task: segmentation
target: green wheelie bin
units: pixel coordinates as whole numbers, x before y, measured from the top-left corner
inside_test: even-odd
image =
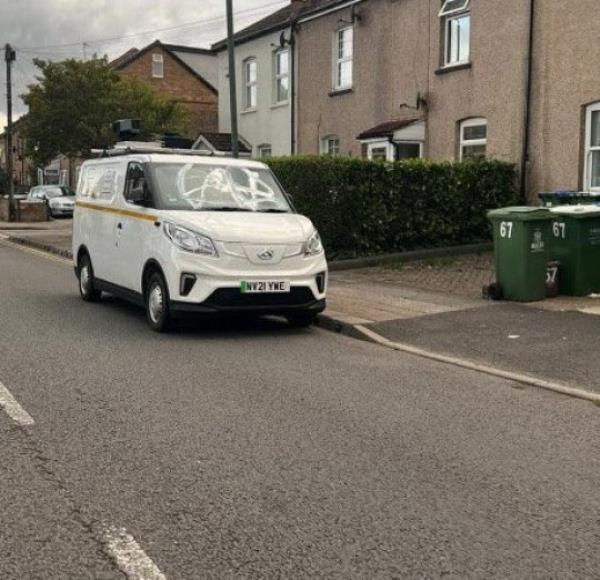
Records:
[[[552,257],[560,262],[560,271],[559,290],[561,294],[573,296],[583,296],[600,292],[600,207],[595,205],[552,207]]]
[[[553,214],[546,208],[537,207],[517,206],[488,211],[488,216],[493,226],[494,253],[497,283],[500,285],[503,297],[508,300],[523,302],[541,300],[545,298],[547,265],[551,240],[551,222]]]

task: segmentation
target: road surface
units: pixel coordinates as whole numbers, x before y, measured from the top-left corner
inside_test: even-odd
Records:
[[[591,404],[403,354],[318,329],[292,330],[276,319],[257,324],[198,321],[166,336],[150,332],[141,311],[115,299],[89,305],[80,301],[70,265],[0,243],[0,379],[5,395],[0,397],[0,578],[169,578],[598,578],[600,567],[600,409]]]

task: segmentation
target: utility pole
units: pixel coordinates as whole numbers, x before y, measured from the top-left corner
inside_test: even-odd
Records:
[[[13,163],[12,106],[12,64],[16,59],[16,53],[8,42],[5,47],[6,74],[7,86],[7,122],[6,143],[7,165],[9,196],[9,221],[15,221],[16,217],[14,197]]]
[[[231,136],[233,158],[239,158],[239,147],[237,107],[236,69],[235,58],[234,26],[233,17],[233,11],[232,0],[226,0],[227,13],[228,48],[229,70],[230,102]]]

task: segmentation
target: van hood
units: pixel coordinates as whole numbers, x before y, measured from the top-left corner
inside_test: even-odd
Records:
[[[215,241],[224,242],[276,243],[298,243],[306,241],[314,230],[312,222],[307,218],[298,214],[247,212],[189,211],[176,211],[169,210],[161,212],[162,219],[170,221],[174,224],[182,226],[206,235]]]

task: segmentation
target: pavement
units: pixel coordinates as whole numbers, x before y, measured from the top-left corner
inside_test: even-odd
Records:
[[[599,540],[600,412],[593,404],[397,352],[317,328],[294,330],[275,318],[256,323],[215,319],[194,319],[167,336],[150,332],[141,310],[112,298],[93,305],[80,301],[70,264],[0,242],[0,381],[35,423],[24,427],[0,403],[0,521],[0,577],[8,580],[26,578],[416,578],[595,578],[600,568]],[[430,316],[453,316],[454,311]]]

